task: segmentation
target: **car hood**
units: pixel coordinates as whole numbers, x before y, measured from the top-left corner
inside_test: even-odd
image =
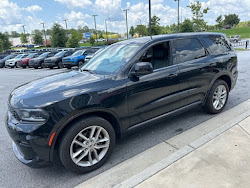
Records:
[[[70,56],[63,58],[64,59],[69,59],[78,58],[80,56]]]
[[[102,85],[98,82],[105,81],[104,76],[93,74],[87,72],[71,71],[72,72],[63,73],[43,78],[29,83],[21,86],[17,88],[11,93],[10,98],[10,103],[13,107],[18,108],[37,108],[44,107],[62,100],[88,92],[93,88],[95,84]]]
[[[39,61],[46,58],[36,57],[38,58],[33,58],[31,59],[35,61]]]
[[[61,58],[63,57],[48,57],[50,58],[46,58],[46,60],[52,60]]]
[[[6,60],[6,62],[8,62],[17,61],[21,59],[8,59],[10,60]]]

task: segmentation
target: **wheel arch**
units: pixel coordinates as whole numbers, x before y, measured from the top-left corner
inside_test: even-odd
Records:
[[[112,112],[105,110],[101,109],[97,109],[95,110],[87,111],[83,111],[76,114],[65,121],[61,125],[57,130],[55,134],[51,145],[50,152],[50,161],[53,161],[54,159],[55,153],[58,148],[60,141],[63,137],[64,133],[70,128],[70,124],[71,124],[80,119],[85,117],[96,116],[101,117],[106,120],[111,124],[114,129],[116,136],[116,137],[120,137],[122,132],[121,125],[121,124],[117,115]],[[52,135],[54,131],[51,131],[53,132],[49,135],[51,136]]]

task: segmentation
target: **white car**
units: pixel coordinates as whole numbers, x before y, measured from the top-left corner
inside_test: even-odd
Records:
[[[28,54],[20,54],[18,55],[12,59],[10,59],[5,62],[5,66],[7,67],[11,67],[12,68],[16,67],[17,63],[19,60],[28,56]]]

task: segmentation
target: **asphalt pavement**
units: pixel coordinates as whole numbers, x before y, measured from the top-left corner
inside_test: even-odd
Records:
[[[127,135],[123,139],[119,140],[110,158],[104,166],[97,170],[91,173],[83,175],[77,175],[67,171],[61,166],[57,164],[49,167],[45,167],[36,169],[30,168],[20,163],[15,157],[12,150],[11,140],[8,135],[4,123],[4,118],[7,108],[7,101],[9,93],[16,87],[20,85],[45,76],[59,73],[68,70],[64,69],[60,70],[56,69],[52,70],[46,69],[0,69],[0,124],[2,127],[0,134],[0,187],[73,187],[122,162],[162,142],[171,138],[176,135],[193,127],[215,116],[203,112],[201,108],[199,107],[167,120],[138,130]],[[230,94],[227,106],[226,105],[225,111],[250,98],[250,78],[250,61],[249,63],[250,53],[249,51],[238,52],[239,65],[238,63],[239,76],[237,83],[234,89]]]

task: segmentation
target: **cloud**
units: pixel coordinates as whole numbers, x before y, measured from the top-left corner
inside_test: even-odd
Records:
[[[1,0],[0,7],[0,25],[7,26],[5,25],[10,25],[21,24],[22,21],[21,10],[17,5],[17,4],[10,2],[7,0]]]
[[[64,4],[69,8],[88,8],[88,6],[92,4],[91,0],[54,0],[57,2]]]
[[[43,9],[41,7],[37,5],[32,5],[34,6],[30,6],[26,8],[23,9],[29,12],[41,11]]]

